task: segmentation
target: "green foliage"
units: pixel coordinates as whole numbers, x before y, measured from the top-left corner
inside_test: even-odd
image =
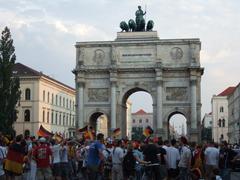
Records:
[[[13,40],[11,39],[11,35],[10,31],[8,27],[4,27],[6,28],[2,31],[2,35],[0,41],[0,131],[1,131],[7,134],[13,134],[14,132],[12,125],[16,119],[16,105],[18,101],[20,98],[19,79],[13,76],[12,72],[16,59],[15,53],[15,49],[13,45]]]

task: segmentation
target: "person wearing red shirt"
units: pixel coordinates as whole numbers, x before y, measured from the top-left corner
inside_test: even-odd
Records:
[[[50,163],[52,159],[52,152],[50,148],[46,143],[46,139],[43,137],[42,136],[39,140],[40,145],[37,146],[33,151],[33,159],[36,161],[37,165],[37,176],[38,180],[51,179],[52,179],[52,174],[50,166],[51,165]]]

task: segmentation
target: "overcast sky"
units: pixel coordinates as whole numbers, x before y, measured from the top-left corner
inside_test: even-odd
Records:
[[[141,0],[69,0],[0,0],[0,30],[3,30],[4,26],[8,26],[11,31],[16,49],[17,61],[29,66],[48,75],[52,76],[56,79],[74,87],[74,77],[71,71],[75,65],[75,51],[74,44],[78,41],[83,41],[102,40],[111,41],[116,38],[116,32],[120,31],[119,22],[123,20],[127,21],[131,18],[135,18],[134,14],[140,4],[144,10],[147,6],[147,20],[152,19],[155,23],[154,30],[158,31],[159,37],[163,39],[180,38],[200,38],[202,43],[201,58],[201,66],[205,68],[204,74],[202,77],[202,114],[207,113],[211,111],[211,98],[213,94],[218,94],[229,86],[235,86],[239,83],[240,71],[240,64],[239,60],[240,56],[239,44],[240,40],[240,0],[234,0]],[[143,95],[135,95],[135,97],[131,97],[133,103],[133,111],[138,110],[141,106],[147,111],[151,111],[151,98],[143,98]]]

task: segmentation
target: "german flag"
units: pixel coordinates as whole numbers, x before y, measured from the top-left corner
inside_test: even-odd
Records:
[[[143,134],[145,137],[149,137],[152,133],[153,135],[153,129],[149,126],[148,126],[144,129]]]
[[[45,129],[42,125],[41,125],[37,133],[38,136],[45,137],[53,137],[54,135],[54,134]]]
[[[87,139],[94,140],[94,133],[93,135],[92,131],[88,130],[84,132],[84,138]]]
[[[121,133],[121,132],[120,128],[117,128],[113,130],[113,136],[116,137],[120,135]]]

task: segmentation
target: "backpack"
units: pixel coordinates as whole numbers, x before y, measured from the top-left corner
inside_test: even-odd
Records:
[[[128,153],[124,156],[122,166],[123,166],[123,170],[126,171],[133,171],[135,170],[136,160],[133,154],[133,152],[126,152]]]

